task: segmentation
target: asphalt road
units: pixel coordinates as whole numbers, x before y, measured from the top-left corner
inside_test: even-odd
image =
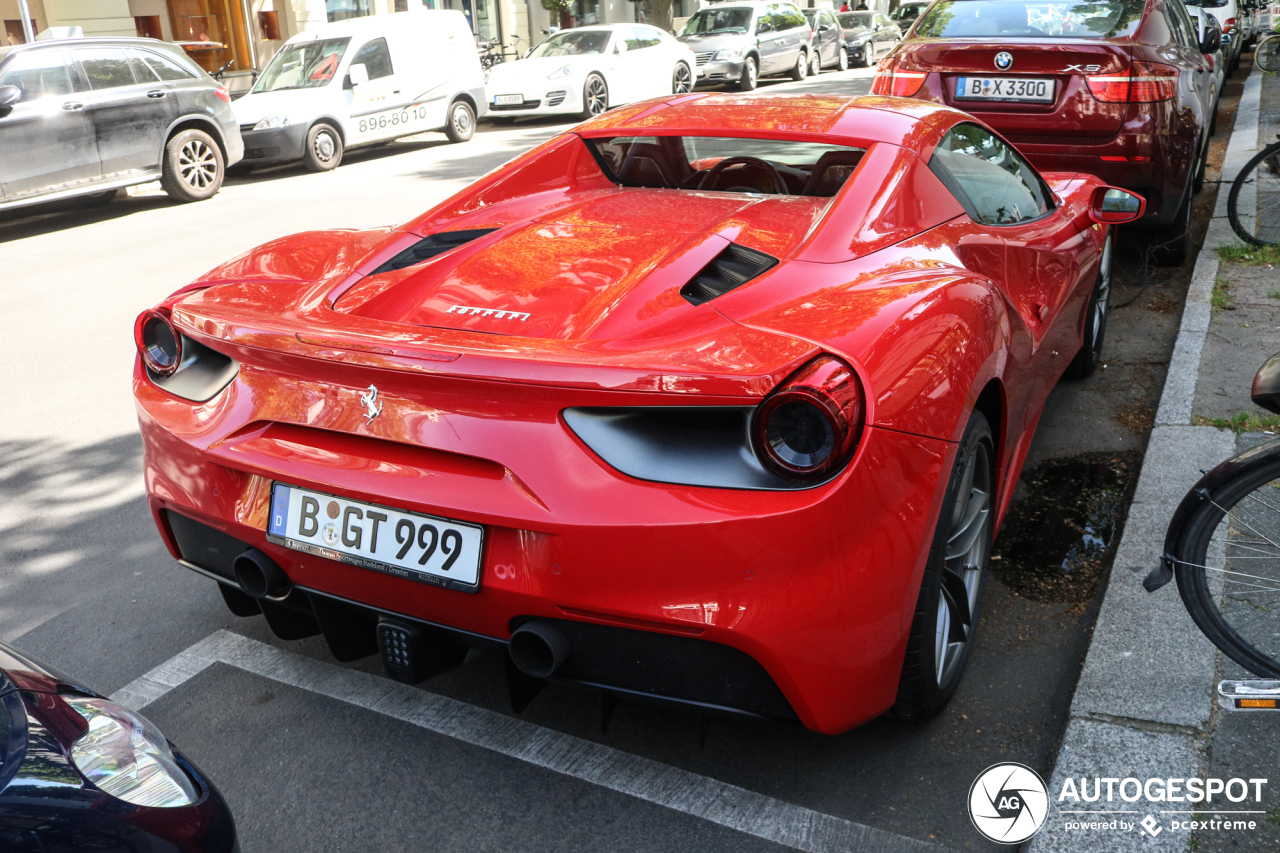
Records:
[[[310,228],[371,226],[405,221],[565,126],[546,120],[513,125],[484,125],[472,143],[454,146],[434,134],[350,155],[339,170],[322,175],[287,166],[230,181],[212,201],[180,207],[145,189],[96,212],[59,208],[0,214],[0,364],[0,628],[0,636],[109,694],[222,628],[317,662],[331,660],[320,639],[282,643],[258,620],[230,616],[213,584],[177,566],[161,545],[145,508],[131,395],[132,323],[138,312],[218,263],[269,239]],[[595,695],[550,687],[524,712],[524,721],[634,756],[862,825],[959,849],[991,849],[970,825],[964,805],[978,772],[1000,760],[1020,761],[1048,774],[1096,607],[1090,586],[1069,596],[1027,582],[1028,571],[1058,571],[1084,530],[1061,529],[1061,508],[1095,492],[1123,490],[1125,454],[1141,449],[1172,344],[1186,271],[1146,279],[1132,249],[1121,253],[1121,280],[1109,333],[1108,366],[1092,379],[1055,390],[1028,464],[1046,464],[1019,487],[1020,527],[1000,537],[1032,544],[1000,552],[1010,571],[991,582],[975,655],[957,698],[939,719],[917,726],[882,718],[843,736],[715,719],[623,703],[602,735]],[[157,699],[146,713],[216,780],[237,815],[245,852],[300,850],[760,850],[783,847],[701,818],[401,721],[362,707],[219,664]],[[502,667],[494,656],[475,654],[461,667],[419,689],[509,717]],[[764,89],[865,94],[871,74],[864,69],[796,84],[765,81]],[[378,674],[376,658],[344,668]],[[1103,554],[1089,571],[1107,570]]]

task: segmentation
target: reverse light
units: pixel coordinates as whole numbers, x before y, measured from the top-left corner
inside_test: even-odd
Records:
[[[811,362],[766,399],[758,408],[752,423],[753,442],[757,455],[768,468],[785,477],[812,479],[832,473],[852,455],[861,431],[864,409],[862,393],[856,375],[846,363],[830,356],[822,356]]]
[[[1110,103],[1143,103],[1169,100],[1175,97],[1179,70],[1174,67],[1152,62],[1133,61],[1127,74],[1115,75],[1085,76],[1085,80],[1091,93],[1098,101]]]
[[[229,104],[233,101],[228,91],[222,87],[218,87],[214,89],[214,95],[221,100]]]
[[[288,115],[276,114],[264,118],[260,120],[254,125],[253,130],[277,129],[287,127],[289,123]]]
[[[877,66],[871,89],[872,94],[900,97],[913,97],[923,86],[928,73],[907,71],[898,66],[894,57],[890,56],[881,61]]]
[[[135,343],[146,367],[152,372],[162,377],[172,376],[181,364],[182,356],[181,336],[173,325],[168,313],[153,309],[141,313],[134,324]]]
[[[64,700],[88,722],[88,730],[73,743],[70,751],[73,763],[88,780],[105,793],[135,805],[158,808],[172,808],[190,805],[199,798],[191,780],[177,763],[164,737],[154,725],[143,717],[104,699],[76,697]]]

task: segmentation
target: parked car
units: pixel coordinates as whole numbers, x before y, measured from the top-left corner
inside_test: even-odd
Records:
[[[718,2],[698,11],[688,19],[678,38],[696,54],[698,83],[735,83],[740,91],[754,90],[759,77],[786,74],[795,80],[805,80],[810,68],[809,54],[812,35],[808,22],[797,6],[788,2]]]
[[[1230,77],[1238,68],[1244,44],[1241,30],[1242,14],[1239,5],[1240,0],[1185,0],[1185,5],[1190,8],[1199,8],[1216,18],[1222,31],[1223,46],[1222,50],[1227,59],[1226,77]]]
[[[924,0],[920,2],[911,2],[903,3],[889,13],[889,16],[895,23],[904,35],[930,5],[931,0]]]
[[[842,71],[848,69],[848,55],[842,29],[834,12],[828,8],[802,10],[813,34],[810,52],[810,75],[817,75],[825,67],[833,66]]]
[[[222,796],[203,773],[171,745],[152,723],[6,644],[0,642],[0,848],[8,853],[45,853],[49,851],[183,851],[187,853],[235,853],[239,850],[233,818]]]
[[[486,90],[491,118],[567,113],[592,118],[612,107],[660,95],[691,92],[694,84],[695,57],[689,48],[658,28],[640,24],[616,24],[577,28],[552,35],[533,48],[524,59],[493,66],[486,74]]]
[[[1113,226],[1142,214],[1142,198],[1077,171],[1042,176],[995,132],[960,111],[916,102],[785,94],[762,99],[702,92],[618,109],[562,134],[396,229],[315,231],[273,241],[216,269],[139,316],[134,381],[150,510],[171,555],[218,584],[235,614],[261,614],[283,638],[322,633],[340,660],[381,652],[390,675],[413,683],[461,662],[470,646],[509,655],[513,702],[549,678],[695,709],[793,721],[835,734],[890,710],[916,720],[938,713],[955,690],[974,642],[992,542],[1047,395],[1064,371],[1086,376],[1100,364],[1109,303]]]
[[[174,200],[185,202],[208,199],[220,189],[226,167],[242,158],[243,146],[226,90],[192,62],[179,47],[155,40],[134,38],[77,38],[0,48],[0,210],[67,198],[81,198],[92,205],[108,203],[121,188],[157,180]]]
[[[1222,33],[1216,18],[1194,7],[1189,7],[1188,11],[1199,42],[1202,47],[1217,45],[1215,50],[1203,52],[1205,56],[1212,64],[1214,87],[1213,107],[1208,132],[1210,136],[1215,135],[1217,128],[1217,112],[1226,77],[1226,59],[1222,47]]]
[[[301,160],[309,171],[328,171],[340,165],[345,151],[427,131],[443,131],[453,143],[471,139],[477,118],[485,113],[483,73],[467,19],[458,10],[419,10],[357,18],[319,26],[292,37],[278,50],[247,95],[235,101],[234,108],[245,139],[245,166]]]
[[[1084,6],[1071,0],[939,0],[919,19],[904,42],[879,65],[871,91],[943,103],[967,111],[994,127],[1043,170],[1082,171],[1142,194],[1148,205],[1143,227],[1148,258],[1159,264],[1181,264],[1187,257],[1192,194],[1203,180],[1215,98],[1214,75],[1204,57],[1215,45],[1201,45],[1181,0],[1099,0]]]
[[[898,26],[882,13],[867,11],[852,11],[838,14],[838,18],[841,25],[847,49],[850,64],[855,67],[865,67],[886,55],[901,41],[902,35]]]

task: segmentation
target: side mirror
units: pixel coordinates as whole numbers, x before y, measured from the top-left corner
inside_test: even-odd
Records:
[[[1216,52],[1221,46],[1221,31],[1214,29],[1207,29],[1200,45],[1200,51],[1204,54],[1210,54]]]
[[[369,77],[366,66],[361,63],[351,65],[348,70],[344,88],[350,89],[368,82]]]
[[[1251,393],[1251,398],[1254,403],[1272,412],[1280,413],[1280,354],[1276,354],[1266,361],[1258,371],[1254,380]]]
[[[763,21],[758,24],[756,31],[757,34],[761,34],[771,32],[773,28],[771,22]]]
[[[619,40],[615,45],[614,53],[619,54],[625,54],[629,49],[628,43],[625,41]]]
[[[1096,222],[1102,224],[1119,224],[1131,222],[1140,218],[1145,211],[1146,203],[1144,198],[1130,191],[1113,187],[1104,186],[1095,190],[1090,209],[1090,217]]]
[[[18,103],[22,96],[22,91],[19,87],[10,85],[0,86],[0,110],[8,110]]]

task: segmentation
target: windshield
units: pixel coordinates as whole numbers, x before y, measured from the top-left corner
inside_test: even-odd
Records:
[[[828,198],[836,194],[856,168],[865,150],[828,143],[729,137],[677,136],[623,136],[586,139],[614,182],[624,187],[712,192],[775,194]]]
[[[345,38],[310,41],[287,46],[278,52],[268,65],[251,91],[257,93],[306,88],[314,88],[326,85],[334,78],[345,50],[350,41],[349,37]]]
[[[916,25],[915,36],[929,38],[999,38],[1003,37],[1108,38],[1131,35],[1140,21],[1144,7],[1144,0],[1101,0],[1097,2],[1076,2],[1064,0],[946,0],[934,6]]]
[[[847,29],[866,29],[871,27],[872,21],[871,12],[851,12],[849,13],[843,13],[838,16],[842,28]]]
[[[900,21],[913,20],[919,17],[928,4],[922,3],[916,3],[901,6],[890,13],[891,18],[896,21]]]
[[[749,30],[752,13],[751,8],[725,8],[705,9],[698,12],[687,21],[680,35],[688,35],[718,33],[745,33]]]
[[[543,41],[530,53],[530,57],[559,57],[598,54],[602,54],[606,49],[611,31],[603,30],[586,30],[584,31],[572,31],[556,34]]]

